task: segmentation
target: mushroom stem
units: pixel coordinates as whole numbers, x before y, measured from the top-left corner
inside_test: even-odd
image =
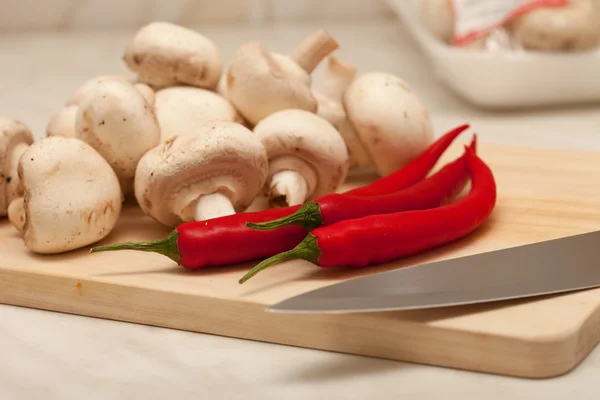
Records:
[[[327,31],[323,29],[320,29],[315,32],[306,38],[291,52],[289,56],[293,60],[308,73],[312,73],[317,66],[323,59],[334,51],[339,48],[339,45]]]
[[[198,221],[235,214],[235,210],[229,198],[221,193],[218,192],[201,196],[198,200],[195,211],[195,220]]]
[[[9,206],[7,211],[9,220],[12,225],[20,232],[22,232],[24,228],[25,222],[25,218],[26,216],[24,206],[24,197],[19,197],[12,201]]]
[[[296,171],[290,170],[287,170],[274,173],[271,183],[269,195],[269,203],[271,207],[284,207],[298,205],[304,203],[308,192],[308,185],[306,180],[303,175]]]
[[[342,103],[344,93],[356,75],[357,69],[351,65],[340,60],[334,56],[330,56],[328,60],[327,67],[324,72],[323,79],[320,88],[320,93],[338,103]]]

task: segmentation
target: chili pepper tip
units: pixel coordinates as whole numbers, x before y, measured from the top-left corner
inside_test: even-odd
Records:
[[[478,134],[476,133],[474,133],[471,141],[470,146],[473,151],[473,152],[477,153],[477,148]]]
[[[178,250],[177,243],[178,234],[177,230],[173,230],[169,235],[161,239],[145,242],[127,242],[109,245],[99,246],[90,249],[90,253],[109,251],[128,250],[132,250],[158,253],[167,257],[178,263],[180,259],[180,255]]]
[[[309,233],[295,248],[278,254],[266,259],[258,264],[245,274],[237,283],[242,284],[263,270],[277,263],[293,259],[303,259],[318,265],[318,259],[322,255],[317,243],[317,237]]]
[[[297,211],[290,215],[269,221],[258,223],[246,222],[246,226],[255,230],[273,230],[287,226],[298,225],[305,229],[306,231],[310,231],[322,225],[323,223],[320,211],[319,206],[316,202],[309,202],[302,205]]]

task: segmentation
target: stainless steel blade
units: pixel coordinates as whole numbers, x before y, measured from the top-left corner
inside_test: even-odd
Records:
[[[536,296],[584,289],[600,286],[600,231],[596,231],[547,241],[398,269],[343,282],[302,294],[283,301],[270,307],[267,311],[295,313],[336,313],[369,312],[416,309],[469,304]]]

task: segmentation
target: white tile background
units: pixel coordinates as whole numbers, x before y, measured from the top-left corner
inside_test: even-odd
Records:
[[[384,0],[0,0],[0,31],[16,31],[46,29],[86,29],[134,27],[153,20],[165,20],[181,24],[216,23],[245,23],[326,18],[331,19],[389,18],[392,14]]]

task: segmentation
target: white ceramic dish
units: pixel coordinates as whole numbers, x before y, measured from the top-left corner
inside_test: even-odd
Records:
[[[400,17],[430,62],[435,77],[462,98],[475,105],[487,108],[508,108],[531,107],[580,103],[600,103],[600,51],[568,54],[528,52],[522,53],[500,53],[469,51],[448,46],[440,42],[430,34],[420,22],[419,15],[419,0],[387,0],[390,5]]]

